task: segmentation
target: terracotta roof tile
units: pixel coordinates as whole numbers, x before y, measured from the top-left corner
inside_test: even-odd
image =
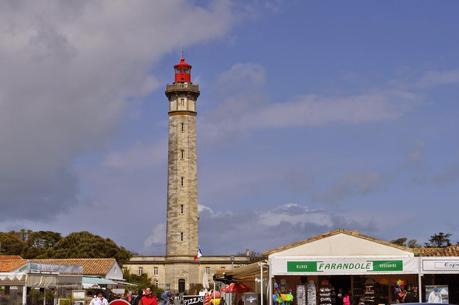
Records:
[[[421,252],[420,253],[421,256],[459,256],[459,245],[455,245],[451,246],[442,248],[422,248]]]
[[[72,258],[68,259],[33,259],[30,261],[37,263],[55,264],[68,265],[79,265],[83,267],[83,275],[96,275],[105,276],[111,269],[116,262],[115,258]]]
[[[3,255],[1,256],[0,257],[0,272],[12,272],[16,270],[28,262],[26,260],[19,256],[13,256],[15,255],[7,256]]]

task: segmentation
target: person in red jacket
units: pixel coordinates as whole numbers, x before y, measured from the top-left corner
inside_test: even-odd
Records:
[[[150,288],[148,288],[144,290],[143,295],[138,304],[139,305],[158,305],[156,296],[153,294]]]

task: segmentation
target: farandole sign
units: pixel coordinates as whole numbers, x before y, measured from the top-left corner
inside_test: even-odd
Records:
[[[287,261],[287,272],[341,272],[347,273],[358,272],[358,273],[365,272],[380,272],[403,271],[403,260],[367,260],[365,261],[357,261],[351,262],[347,261],[337,261],[333,262],[327,261]]]

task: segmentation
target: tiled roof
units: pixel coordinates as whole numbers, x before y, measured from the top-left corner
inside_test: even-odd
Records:
[[[455,245],[451,246],[442,248],[420,248],[423,250],[421,250],[419,255],[422,256],[459,256],[459,245]]]
[[[0,255],[0,260],[4,260],[17,259],[22,259],[22,257],[18,255]]]
[[[12,256],[3,255],[1,256],[0,257],[0,272],[12,272],[16,270],[28,262],[24,259],[22,257],[18,256],[10,255]]]
[[[83,267],[83,275],[96,275],[105,276],[111,269],[116,262],[115,258],[72,258],[68,259],[33,259],[30,261],[37,263],[51,264],[72,265],[79,265]]]
[[[307,239],[295,242],[273,249],[267,251],[262,254],[267,256],[271,254],[293,248],[301,245],[319,240],[339,234],[344,234],[356,237],[387,246],[399,249],[405,251],[410,252],[414,252],[413,249],[406,247],[394,244],[390,242],[382,240],[377,239],[363,234],[357,231],[354,231],[342,229],[337,229],[323,234],[317,235]]]

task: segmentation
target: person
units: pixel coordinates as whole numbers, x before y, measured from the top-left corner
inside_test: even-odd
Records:
[[[132,293],[126,289],[122,297],[120,298],[122,299],[129,302],[130,304],[132,297]]]
[[[336,296],[336,305],[343,305],[343,296],[344,298],[343,289],[341,288],[339,288]]]
[[[172,295],[170,291],[167,290],[163,292],[160,297],[161,299],[161,305],[170,305],[171,303],[171,297]]]
[[[350,292],[347,292],[347,294],[346,292],[342,298],[342,301],[343,305],[351,305],[351,301]]]
[[[137,294],[132,300],[131,304],[134,305],[138,305],[143,295],[143,290],[141,289],[139,289]]]
[[[150,288],[146,288],[143,293],[143,295],[138,304],[139,305],[158,305],[157,299],[156,296],[154,296]]]
[[[98,292],[97,297],[92,299],[90,303],[90,305],[108,305],[108,301],[105,298],[102,292]]]

